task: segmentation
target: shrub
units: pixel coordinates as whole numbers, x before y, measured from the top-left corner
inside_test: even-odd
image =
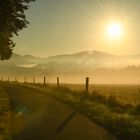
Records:
[[[115,96],[111,95],[108,97],[107,103],[109,107],[115,107],[120,105]]]
[[[95,91],[94,90],[91,96],[89,96],[90,100],[93,100],[98,102],[103,103],[105,104],[107,101],[107,97],[104,96]]]
[[[140,104],[137,104],[134,109],[134,114],[136,115],[140,115]]]

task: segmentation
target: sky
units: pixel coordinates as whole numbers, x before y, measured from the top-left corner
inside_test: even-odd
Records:
[[[140,0],[35,0],[37,1],[30,4],[30,9],[26,12],[27,18],[30,23],[28,27],[20,32],[18,36],[14,38],[16,45],[13,52],[19,54],[24,55],[28,54],[40,57],[46,57],[54,55],[63,54],[69,54],[83,51],[92,50],[96,50],[118,55],[136,54],[140,53]],[[118,23],[122,26],[122,30],[123,34],[119,38],[115,38],[111,40],[107,38],[106,28],[112,23]]]

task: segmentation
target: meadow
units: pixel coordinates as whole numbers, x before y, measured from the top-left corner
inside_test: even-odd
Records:
[[[116,96],[114,97],[119,101],[124,104],[129,104],[136,105],[140,103],[140,85],[138,84],[93,84],[89,85],[89,95],[92,95],[94,91],[96,93],[97,93],[106,97],[112,96]],[[62,87],[68,88],[73,91],[80,92],[84,91],[85,89],[85,85],[83,84],[61,84]],[[55,84],[47,84],[54,87],[57,85]]]

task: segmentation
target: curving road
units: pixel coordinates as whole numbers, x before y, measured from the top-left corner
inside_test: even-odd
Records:
[[[7,92],[10,98],[11,103],[12,115],[12,125],[13,139],[16,140],[115,140],[115,138],[111,135],[104,129],[96,125],[92,122],[86,117],[79,113],[75,113],[74,110],[67,106],[54,99],[51,98],[44,94],[38,93],[39,92],[25,87],[23,87],[12,85],[3,85],[4,90]]]

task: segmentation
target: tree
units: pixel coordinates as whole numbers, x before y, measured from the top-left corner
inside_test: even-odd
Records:
[[[10,58],[12,54],[13,48],[15,45],[15,44],[12,39],[14,35],[18,35],[18,32],[27,26],[30,23],[26,20],[26,16],[24,12],[29,8],[29,3],[32,1],[36,1],[34,0],[0,0],[0,59],[3,60],[8,59]]]

